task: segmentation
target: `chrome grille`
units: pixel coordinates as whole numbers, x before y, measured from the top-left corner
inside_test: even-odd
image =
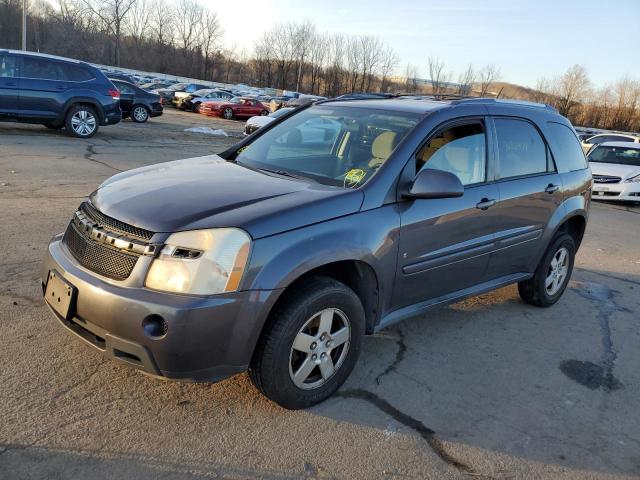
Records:
[[[67,228],[63,238],[64,243],[74,257],[81,265],[90,270],[101,275],[117,280],[124,280],[129,277],[140,255],[125,253],[105,244],[96,242],[85,236],[85,232],[80,231],[72,220]]]
[[[594,184],[595,183],[607,183],[611,184],[614,183],[618,183],[621,181],[621,177],[604,175],[593,175]]]
[[[97,210],[90,204],[85,202],[80,206],[80,210],[94,223],[98,226],[104,228],[109,231],[135,237],[144,240],[150,240],[154,234],[153,232],[130,225],[118,220],[103,214]]]

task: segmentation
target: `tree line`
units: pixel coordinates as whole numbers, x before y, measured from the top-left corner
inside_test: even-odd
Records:
[[[319,31],[312,21],[280,23],[263,32],[250,50],[223,44],[224,29],[216,13],[195,0],[54,0],[30,0],[28,14],[27,49],[85,60],[89,62],[227,83],[246,83],[259,86],[299,91],[331,97],[352,92],[430,93],[521,98],[551,104],[577,125],[632,131],[640,130],[640,81],[624,77],[611,86],[597,89],[593,86],[584,67],[577,65],[557,77],[540,79],[535,89],[514,88],[508,89],[496,88],[501,77],[500,68],[492,64],[479,68],[470,64],[457,75],[447,68],[445,61],[435,57],[426,58],[424,69],[407,63],[402,75],[395,74],[401,68],[399,55],[376,35],[329,34]],[[0,48],[20,48],[22,0],[0,0]],[[420,69],[430,78],[426,83],[418,80]]]

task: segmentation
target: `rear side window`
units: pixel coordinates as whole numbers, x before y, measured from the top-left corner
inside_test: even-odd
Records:
[[[554,153],[555,159],[558,165],[562,165],[569,171],[581,170],[587,168],[587,164],[584,153],[578,140],[572,129],[562,124],[554,122],[548,122],[548,127],[555,144],[554,147]]]
[[[77,65],[66,64],[61,64],[64,78],[60,78],[62,80],[79,82],[91,80],[94,76],[86,69],[81,66]]]
[[[498,170],[500,178],[509,178],[544,173],[548,172],[547,148],[540,134],[532,124],[523,120],[496,118],[495,123],[498,146]]]
[[[0,78],[12,77],[16,77],[16,57],[11,56],[7,55],[0,55]]]

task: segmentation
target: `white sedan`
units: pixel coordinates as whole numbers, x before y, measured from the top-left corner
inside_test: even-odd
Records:
[[[587,154],[593,146],[608,142],[640,142],[640,136],[634,135],[625,134],[609,133],[604,133],[592,136],[582,141],[581,144],[584,153]]]
[[[260,128],[270,123],[276,119],[284,115],[293,110],[293,108],[285,107],[278,110],[268,115],[254,116],[249,118],[245,124],[244,133],[246,136],[254,132]]]
[[[587,157],[593,176],[593,198],[608,200],[640,202],[640,143],[626,142],[605,142],[593,148],[589,153]]]

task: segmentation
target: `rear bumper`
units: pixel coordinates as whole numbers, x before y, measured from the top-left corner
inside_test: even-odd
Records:
[[[66,319],[54,313],[60,323],[70,332],[98,350],[107,357],[126,364],[151,375],[187,381],[217,381],[247,369],[254,347],[271,304],[272,291],[247,291],[204,297],[167,294],[140,287],[122,286],[122,282],[107,279],[87,270],[76,262],[58,236],[51,241],[42,269],[43,293],[50,273],[53,269],[77,290],[72,312]],[[152,315],[159,315],[167,324],[166,333],[160,337],[152,337],[143,329],[143,321]]]

